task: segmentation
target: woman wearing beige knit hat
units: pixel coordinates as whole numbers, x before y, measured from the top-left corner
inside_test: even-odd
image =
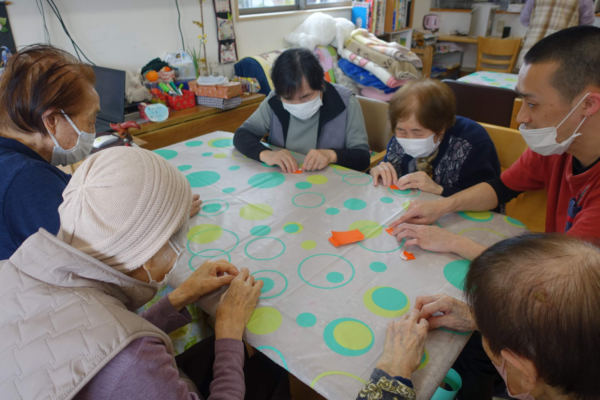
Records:
[[[192,201],[191,189],[185,177],[164,159],[149,151],[133,148],[114,148],[99,153],[87,159],[73,176],[63,194],[64,200],[59,209],[61,225],[57,238],[42,229],[27,239],[8,261],[0,262],[0,278],[5,289],[0,296],[0,324],[4,343],[0,355],[7,363],[0,375],[0,392],[8,399],[68,398],[85,399],[289,399],[289,384],[286,372],[259,353],[245,361],[242,335],[260,295],[262,281],[255,281],[246,268],[239,269],[225,261],[205,262],[180,286],[139,317],[133,311],[152,299],[177,263],[182,252]],[[230,285],[218,305],[215,329],[216,339],[205,339],[175,359],[168,333],[190,322],[191,318],[185,307],[224,285]]]

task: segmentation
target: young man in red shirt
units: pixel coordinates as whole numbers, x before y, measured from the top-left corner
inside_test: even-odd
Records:
[[[519,75],[517,90],[523,98],[523,105],[516,120],[522,124],[520,130],[529,147],[516,163],[495,180],[477,185],[447,198],[426,202],[415,201],[404,215],[390,225],[399,239],[407,238],[406,246],[418,245],[425,250],[456,253],[469,260],[477,257],[486,247],[464,237],[456,235],[437,227],[428,226],[447,213],[459,211],[488,211],[517,197],[522,192],[546,189],[548,193],[546,224],[546,232],[562,232],[585,239],[600,238],[600,111],[600,27],[582,26],[562,30],[541,40],[527,54]]]
[[[450,197],[428,202],[414,202],[406,213],[391,225],[398,239],[407,238],[406,246],[417,245],[426,250],[441,252],[453,252],[471,261],[487,248],[471,240],[434,226],[428,226],[447,213],[459,211],[488,211],[517,197],[521,192],[546,189],[548,193],[546,224],[546,232],[564,232],[568,235],[590,240],[600,239],[600,136],[600,27],[582,26],[562,30],[539,41],[525,56],[523,65],[519,73],[517,88],[524,101],[517,119],[521,124],[520,130],[529,147],[519,160],[497,179],[471,187]],[[502,384],[502,379],[483,350],[480,333],[475,332],[454,365],[464,381],[459,396],[461,400],[478,399],[489,400]]]

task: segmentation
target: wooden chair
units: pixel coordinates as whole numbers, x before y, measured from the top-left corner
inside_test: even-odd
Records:
[[[371,157],[371,161],[369,169],[377,165],[385,156],[387,145],[392,135],[388,114],[389,104],[385,102],[360,96],[356,96],[361,106],[368,136],[369,146],[372,151],[379,153]]]
[[[545,232],[545,226],[547,198],[547,193],[544,191],[526,192],[520,195],[506,205],[506,214],[510,217],[517,219],[527,226],[530,231],[535,232]],[[516,162],[523,152],[527,149],[527,145],[522,136],[518,130],[481,123],[488,133],[495,145],[503,172]]]
[[[522,42],[522,38],[506,39],[502,39],[483,37],[478,37],[478,50],[476,71],[487,71],[505,73],[512,73],[514,68],[521,48]]]
[[[422,59],[423,65],[421,72],[422,74],[422,78],[430,78],[432,69],[434,49],[433,46],[428,46],[423,49],[416,48],[412,48],[411,51],[418,55]]]

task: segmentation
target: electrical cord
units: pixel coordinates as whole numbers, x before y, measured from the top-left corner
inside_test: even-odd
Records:
[[[182,32],[181,25],[181,15],[178,3],[178,0],[175,0],[175,2],[178,14],[178,25],[182,43],[182,50],[185,50],[185,44]]]
[[[36,0],[36,4],[41,15],[43,21],[44,31],[45,40],[47,44],[51,44],[51,41],[49,31],[48,32],[46,21],[44,8],[43,4],[43,0]]]
[[[65,33],[68,37],[72,44],[76,54],[81,62],[81,55],[91,64],[95,66],[96,64],[91,61],[84,53],[81,49],[76,43],[71,36],[63,20],[60,12],[58,8],[54,2],[54,0],[47,0],[47,2],[61,24]]]

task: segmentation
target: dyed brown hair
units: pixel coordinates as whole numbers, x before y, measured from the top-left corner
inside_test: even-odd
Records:
[[[70,115],[77,114],[81,109],[86,84],[95,84],[95,75],[91,66],[82,63],[69,53],[49,45],[33,45],[23,49],[11,57],[0,81],[0,129],[11,129],[26,133],[34,133],[39,132],[46,136],[47,132],[44,123],[44,114],[49,110],[56,114],[63,110]]]
[[[465,288],[467,298],[481,333],[487,340],[490,349],[495,355],[506,349],[532,361],[544,382],[575,400],[588,400],[600,398],[600,387],[598,380],[600,365],[600,316],[598,309],[600,302],[600,249],[592,244],[562,234],[531,234],[502,241],[489,248],[472,262],[466,277]]]
[[[396,92],[390,102],[389,111],[389,116],[393,132],[395,132],[397,122],[409,118],[413,114],[420,125],[436,133],[442,133],[453,126],[455,122],[456,106],[456,100],[454,94],[449,86],[437,80],[427,79],[416,81],[411,81]]]

